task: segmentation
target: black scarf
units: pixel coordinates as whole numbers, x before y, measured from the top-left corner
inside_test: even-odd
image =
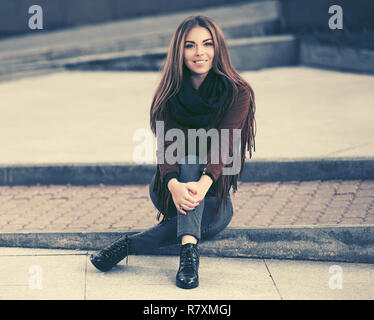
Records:
[[[169,99],[168,104],[168,111],[173,120],[184,126],[191,128],[203,128],[208,126],[214,119],[220,109],[225,103],[231,92],[231,86],[227,78],[214,72],[213,67],[209,72],[197,90],[192,85],[191,73],[188,68],[184,67],[182,86],[177,95]]]

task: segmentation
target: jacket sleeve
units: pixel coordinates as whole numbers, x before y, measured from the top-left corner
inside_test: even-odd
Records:
[[[236,158],[233,152],[234,150],[234,129],[243,129],[249,111],[250,101],[250,92],[248,88],[244,88],[239,91],[239,95],[237,99],[226,112],[218,127],[218,138],[219,142],[218,145],[212,143],[206,157],[206,163],[200,166],[200,171],[208,175],[213,179],[213,183],[217,181],[225,166],[231,167],[230,163],[234,161],[227,158],[228,156]],[[229,139],[222,139],[222,129],[227,129]],[[240,156],[241,148],[238,149],[239,155],[237,160],[240,164],[241,157]],[[242,141],[242,132],[240,131],[239,141]],[[241,169],[236,167],[233,172]],[[239,140],[235,140],[235,144],[236,146]],[[236,174],[240,172],[230,173],[232,174]]]

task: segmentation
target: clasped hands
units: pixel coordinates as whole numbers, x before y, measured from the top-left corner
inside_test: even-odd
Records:
[[[212,180],[208,177],[208,181],[204,179],[200,179],[199,181],[195,182],[191,181],[186,183],[180,182],[176,179],[173,179],[169,181],[168,187],[172,196],[175,205],[177,209],[181,214],[186,215],[186,211],[190,211],[195,209],[200,203],[204,198],[210,187]]]

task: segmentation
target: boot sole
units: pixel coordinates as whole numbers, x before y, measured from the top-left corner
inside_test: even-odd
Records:
[[[92,254],[90,257],[90,261],[95,268],[102,272],[106,272],[112,269],[114,267],[106,268],[105,268],[101,266],[94,261],[95,258]]]
[[[195,281],[197,282],[191,284],[191,285],[186,284],[178,280],[176,280],[176,283],[177,287],[184,289],[191,289],[195,288],[199,286],[199,281]]]

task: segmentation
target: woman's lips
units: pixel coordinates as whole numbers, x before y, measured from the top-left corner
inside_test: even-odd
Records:
[[[194,62],[194,63],[198,65],[202,65],[206,63],[208,61],[206,60],[197,60],[192,62]]]

